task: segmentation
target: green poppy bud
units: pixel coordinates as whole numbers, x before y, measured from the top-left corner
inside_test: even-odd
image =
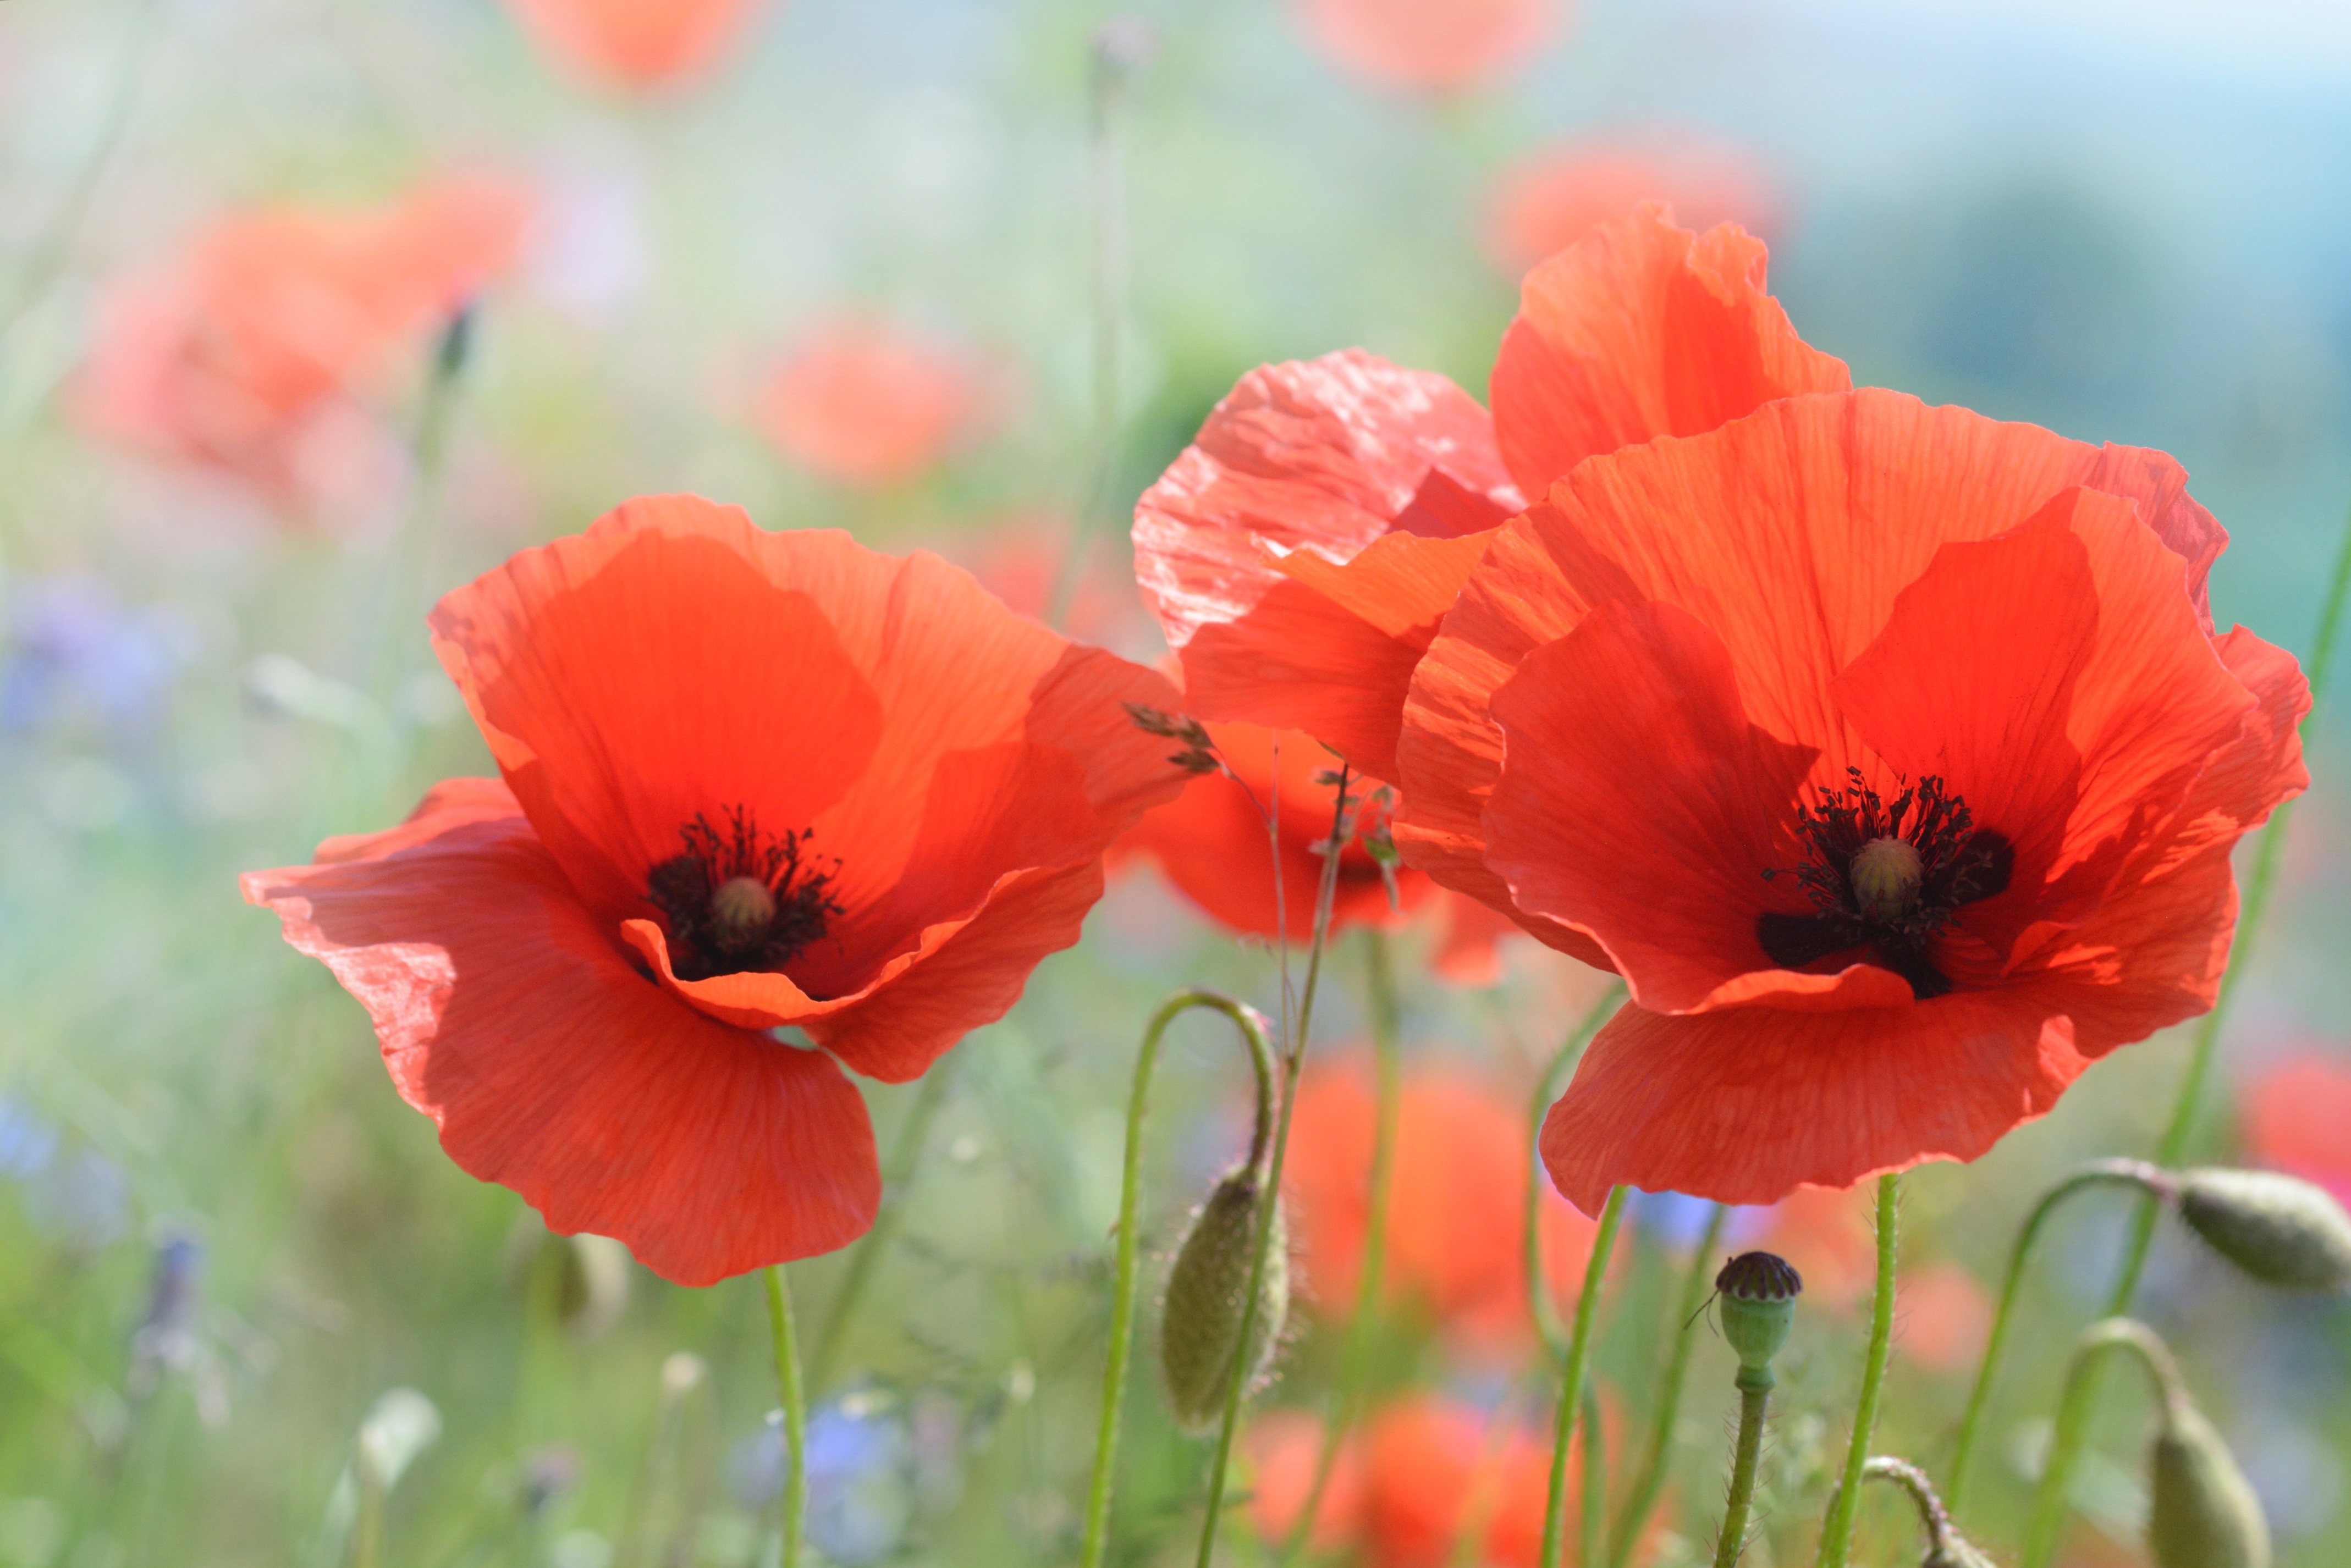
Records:
[[[1778,1255],[1763,1251],[1750,1251],[1731,1259],[1718,1274],[1719,1315],[1723,1336],[1736,1353],[1743,1370],[1765,1368],[1784,1343],[1790,1330],[1795,1301],[1803,1287],[1797,1271]]]
[[[2280,1173],[2201,1167],[2174,1174],[2179,1216],[2205,1241],[2247,1274],[2265,1283],[2287,1290],[2338,1293],[2351,1288],[2351,1217],[2329,1192],[2309,1182]]]
[[[1256,1212],[1260,1194],[1259,1171],[1244,1167],[1221,1179],[1196,1216],[1177,1251],[1166,1287],[1162,1326],[1162,1360],[1170,1408],[1186,1430],[1205,1429],[1220,1419],[1235,1362],[1252,1264]],[[1264,1376],[1279,1339],[1289,1304],[1289,1268],[1286,1225],[1281,1204],[1272,1207],[1271,1234],[1244,1365],[1249,1384]]]
[[[2268,1568],[2272,1559],[2269,1532],[2259,1501],[2216,1430],[2183,1394],[2166,1400],[2163,1422],[2150,1449],[2148,1543],[2155,1568]]]

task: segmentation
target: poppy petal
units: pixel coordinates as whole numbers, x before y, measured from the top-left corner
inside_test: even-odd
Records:
[[[829,1059],[720,1024],[680,1004],[632,969],[513,804],[494,813],[494,781],[457,780],[434,792],[407,824],[381,836],[330,841],[331,861],[246,876],[246,898],[278,912],[290,945],[324,961],[372,1016],[392,1080],[405,1100],[435,1119],[445,1151],[468,1173],[514,1189],[559,1231],[612,1235],[663,1276],[689,1285],[840,1247],[869,1228],[880,1199],[870,1124],[857,1092]]]
[[[1735,1204],[1772,1203],[1801,1183],[1844,1189],[1869,1176],[1938,1158],[1974,1159],[2018,1123],[2043,1115],[2088,1064],[2067,1018],[2015,992],[1959,992],[1922,1005],[1813,1013],[1758,1006],[1675,1017],[1628,1005],[1595,1036],[1566,1093],[1546,1116],[1540,1148],[1554,1182],[1575,1207],[1596,1216],[1612,1185],[1675,1191]]]
[[[1667,435],[1696,435],[1790,394],[1846,391],[1852,383],[1844,362],[1804,345],[1765,285],[1765,245],[1732,223],[1722,223],[1700,236],[1673,224],[1656,205],[1602,225],[1526,275],[1520,309],[1502,339],[1490,381],[1497,436],[1508,469],[1522,494],[1535,498],[1585,457]]]

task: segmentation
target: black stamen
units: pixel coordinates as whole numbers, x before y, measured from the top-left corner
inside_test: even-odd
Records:
[[[777,836],[760,832],[747,809],[737,805],[727,809],[728,831],[723,836],[701,813],[679,830],[685,852],[649,869],[646,898],[665,916],[673,971],[688,981],[749,971],[776,971],[825,933],[831,918],[843,911],[831,891],[841,863],[820,871],[801,858],[811,830],[792,830]],[[764,929],[747,933],[733,923],[721,929],[712,905],[721,888],[737,879],[749,879],[768,890],[774,906]]]

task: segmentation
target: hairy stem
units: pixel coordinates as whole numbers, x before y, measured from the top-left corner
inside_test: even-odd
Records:
[[[1777,1382],[1769,1366],[1750,1368],[1742,1365],[1734,1381],[1742,1397],[1732,1473],[1727,1498],[1725,1517],[1713,1560],[1715,1568],[1733,1568],[1744,1549],[1771,1392]]]
[[[776,1264],[765,1270],[766,1293],[779,1403],[784,1466],[780,1524],[782,1568],[797,1568],[806,1498],[805,1432],[806,1408],[797,1346],[793,1309],[783,1265]]]
[[[1541,1568],[1552,1568],[1560,1563],[1564,1533],[1564,1483],[1569,1449],[1582,1406],[1588,1357],[1604,1274],[1629,1192],[1625,1187],[1611,1187],[1603,1209],[1579,1294],[1564,1359],[1549,1471],[1541,1548],[1538,1562]]]
[[[1896,1285],[1898,1178],[1891,1172],[1879,1178],[1876,1191],[1876,1277],[1864,1377],[1840,1488],[1832,1501],[1816,1555],[1816,1568],[1845,1568],[1863,1469],[1867,1459],[1890,1349]]]
[[[1251,1168],[1263,1158],[1271,1114],[1276,1068],[1263,1018],[1252,1008],[1214,992],[1188,988],[1167,1000],[1150,1017],[1143,1037],[1129,1098],[1116,1245],[1113,1309],[1093,1467],[1081,1545],[1081,1568],[1098,1568],[1107,1547],[1114,1469],[1134,1330],[1138,1273],[1141,1145],[1152,1075],[1163,1033],[1176,1016],[1195,1007],[1220,1012],[1236,1025],[1250,1059],[1255,1082],[1257,1112],[1251,1151]]]
[[[1729,1216],[1729,1206],[1718,1203],[1711,1208],[1706,1230],[1694,1252],[1669,1330],[1672,1345],[1653,1404],[1652,1432],[1642,1469],[1620,1510],[1608,1542],[1607,1568],[1625,1568],[1663,1488],[1680,1401],[1697,1339],[1696,1327],[1715,1272],[1714,1257]]]

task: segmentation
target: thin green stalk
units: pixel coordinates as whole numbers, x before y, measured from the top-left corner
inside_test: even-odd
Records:
[[[1881,1480],[1896,1486],[1907,1494],[1920,1515],[1921,1525],[1929,1537],[1928,1563],[1953,1561],[1956,1536],[1946,1503],[1938,1497],[1926,1474],[1917,1467],[1897,1458],[1881,1456],[1870,1458],[1864,1469],[1864,1480]]]
[[[1252,1167],[1264,1158],[1272,1109],[1275,1067],[1263,1018],[1249,1006],[1206,989],[1186,989],[1165,1001],[1148,1021],[1140,1048],[1128,1106],[1115,1258],[1113,1309],[1093,1468],[1081,1552],[1081,1568],[1098,1568],[1107,1546],[1114,1468],[1132,1345],[1137,1290],[1141,1142],[1148,1105],[1148,1091],[1163,1033],[1176,1016],[1192,1008],[1204,1007],[1224,1013],[1238,1029],[1252,1062],[1257,1096],[1250,1159]]]
[[[883,1178],[883,1195],[873,1224],[852,1250],[844,1277],[828,1309],[809,1368],[809,1385],[819,1391],[827,1386],[837,1355],[858,1304],[890,1243],[904,1210],[907,1192],[917,1171],[932,1120],[945,1101],[956,1058],[951,1056],[935,1064],[925,1075],[897,1134]]]
[[[388,701],[397,682],[401,652],[413,616],[429,593],[435,521],[459,390],[470,358],[473,330],[472,306],[465,306],[449,318],[437,342],[420,397],[411,442],[411,493],[393,543],[392,558],[377,587],[377,607],[370,629],[366,691],[379,701]]]
[[[1595,1385],[1588,1379],[1583,1388],[1582,1419],[1583,1428],[1582,1469],[1579,1503],[1579,1565],[1597,1565],[1603,1550],[1607,1485],[1605,1433]]]
[[[2159,1398],[2174,1404],[2184,1397],[2184,1380],[2166,1345],[2141,1323],[2112,1314],[2090,1325],[2076,1343],[2061,1397],[2061,1410],[2089,1411],[2094,1391],[2102,1379],[2105,1351],[2125,1348],[2143,1366]],[[2044,1488],[2037,1492],[2022,1558],[2025,1564],[2047,1563],[2061,1539],[2067,1514],[2067,1493]]]
[[[1605,1271],[1629,1192],[1627,1187],[1610,1188],[1586,1265],[1564,1360],[1549,1472],[1540,1568],[1553,1568],[1560,1563],[1564,1533],[1564,1480],[1568,1453],[1582,1405],[1589,1350]]]
[[[1236,1344],[1246,1348],[1252,1341],[1270,1250],[1275,1207],[1280,1201],[1289,1138],[1322,958],[1325,950],[1341,852],[1350,829],[1349,769],[1341,767],[1334,798],[1333,819],[1320,878],[1307,972],[1298,1001],[1294,1027],[1287,1031],[1282,1064],[1281,1098],[1265,1188],[1257,1216],[1250,1267]],[[1249,1356],[1236,1355],[1210,1469],[1202,1532],[1196,1559],[1197,1568],[1210,1568],[1241,1403],[1250,1369]],[[1286,931],[1286,913],[1279,894],[1278,794],[1268,825],[1275,832],[1277,924]]]
[[[781,1568],[798,1568],[806,1498],[805,1434],[806,1419],[805,1399],[798,1355],[793,1311],[783,1265],[770,1265],[764,1273],[782,1427],[784,1480],[780,1501]]]
[[[1729,1214],[1729,1205],[1713,1204],[1706,1230],[1694,1252],[1673,1319],[1671,1346],[1654,1403],[1653,1428],[1641,1471],[1619,1511],[1609,1541],[1606,1568],[1625,1568],[1662,1490],[1682,1392],[1697,1340],[1696,1327],[1715,1272],[1715,1256]]]
[[[2293,802],[2281,803],[2262,832],[2240,912],[2232,950],[2211,1010],[2198,1023],[2186,1072],[2155,1156],[2158,1166],[2178,1165],[2190,1139],[2227,1011],[2250,959],[2271,900]],[[2062,1397],[2049,1454],[2036,1491],[2035,1516],[2059,1514],[2079,1459],[2101,1383],[2095,1370],[2068,1382]],[[2346,602],[2351,602],[2351,516],[2346,516],[2346,532],[2340,543],[2306,672],[2312,704],[2300,727],[2305,743],[2319,710],[2342,632]],[[2158,1200],[2150,1197],[2140,1203],[2126,1241],[2124,1262],[2105,1303],[2109,1318],[2129,1311],[2145,1268],[2158,1215]],[[2044,1568],[2055,1543],[2053,1532],[2037,1553],[2029,1542],[2023,1568]]]
[[[1306,1542],[1347,1434],[1360,1416],[1384,1275],[1394,1153],[1401,1096],[1400,1003],[1385,933],[1374,925],[1364,928],[1365,969],[1376,1081],[1374,1138],[1368,1181],[1366,1229],[1356,1288],[1346,1327],[1332,1418],[1326,1423],[1305,1500],[1278,1552],[1277,1563],[1291,1562]]]
[[[1876,1278],[1864,1377],[1840,1487],[1832,1501],[1816,1555],[1816,1568],[1845,1568],[1862,1476],[1871,1441],[1890,1349],[1896,1271],[1897,1177],[1890,1172],[1878,1179],[1876,1197]]]
[[[1542,1191],[1547,1177],[1534,1153],[1549,1107],[1562,1091],[1562,1083],[1598,1031],[1623,1002],[1625,992],[1622,981],[1613,981],[1572,1030],[1551,1060],[1530,1102],[1529,1161],[1522,1214],[1521,1248],[1530,1309],[1540,1340],[1554,1360],[1567,1355],[1567,1333],[1552,1301],[1542,1255],[1540,1217]]]
[[[1770,1397],[1776,1380],[1769,1366],[1750,1367],[1742,1365],[1734,1380],[1742,1398],[1733,1468],[1727,1501],[1725,1518],[1714,1556],[1714,1568],[1734,1568],[1744,1548]]]
[[[2028,1258],[2049,1215],[2064,1197],[2093,1185],[2116,1183],[2144,1187],[2159,1173],[2143,1161],[2100,1160],[2084,1166],[2064,1177],[2039,1199],[2020,1230],[2011,1249],[1993,1319],[1960,1426],[1945,1490],[1948,1508],[1959,1509],[1974,1447],[2000,1358],[2005,1346]]]

